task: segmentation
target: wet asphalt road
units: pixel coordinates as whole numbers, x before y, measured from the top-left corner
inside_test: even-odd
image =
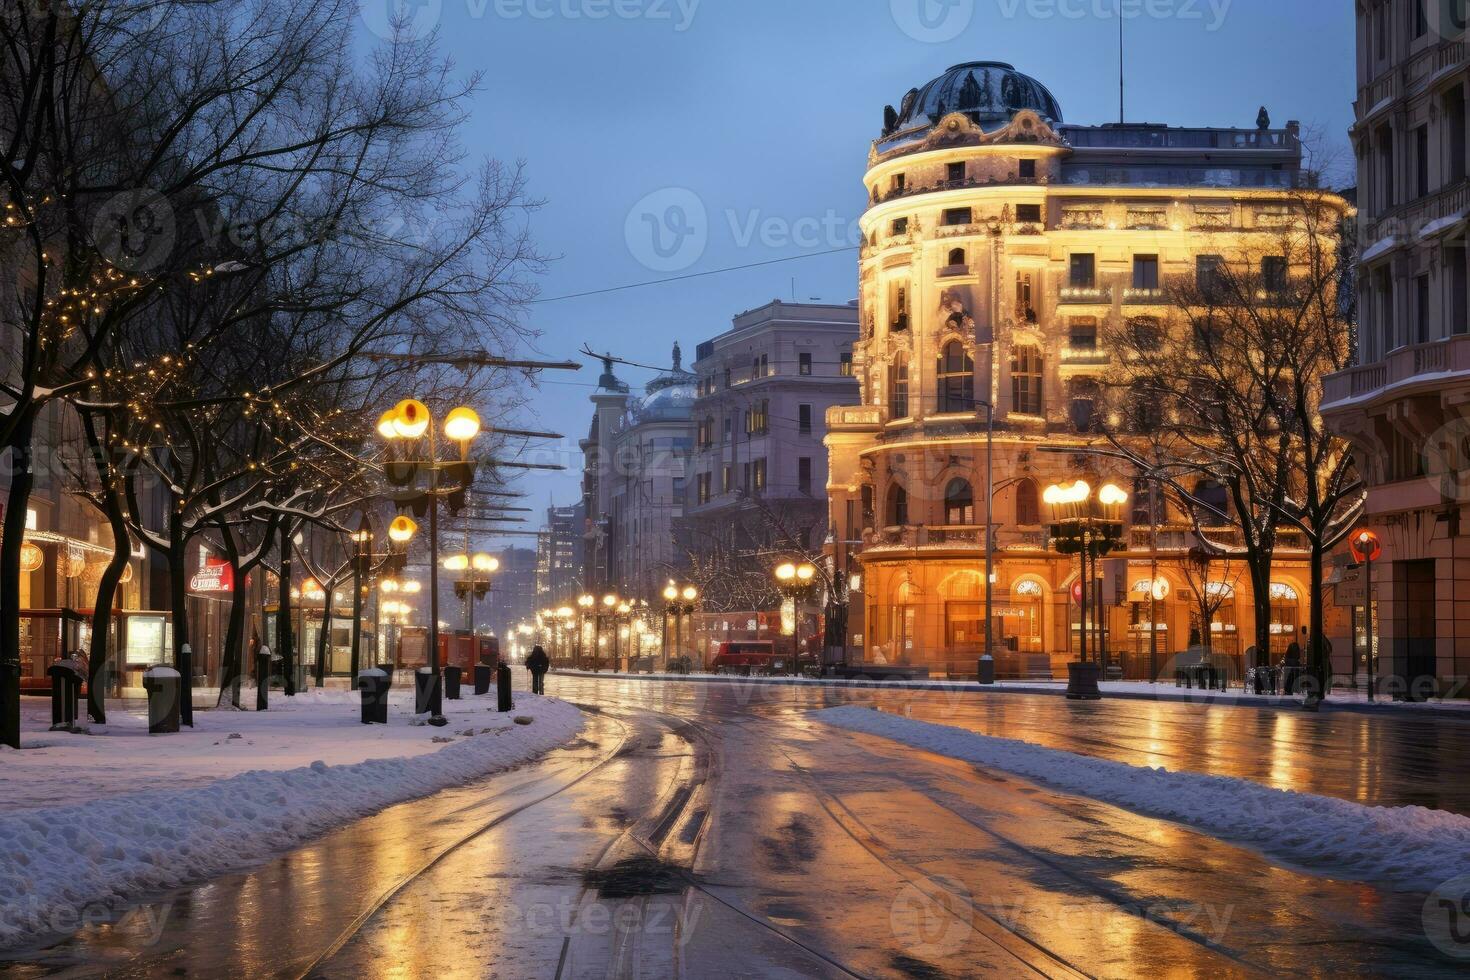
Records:
[[[920,718],[1138,764],[1197,769],[1376,804],[1417,803],[1469,813],[1470,721],[1265,710],[1119,700],[1077,705],[1058,697],[901,692],[552,677],[551,693],[584,705],[590,717],[580,739],[534,764],[368,817],[259,866],[163,897],[3,970],[16,976],[399,977],[963,977],[980,976],[1463,975],[1466,962],[1449,959],[1426,940],[1421,917],[1426,898],[1279,866],[1251,851],[1162,821],[814,721],[807,712],[828,703],[867,702]]]

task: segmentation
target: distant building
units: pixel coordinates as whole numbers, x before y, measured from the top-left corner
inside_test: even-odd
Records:
[[[1357,157],[1360,254],[1356,272],[1359,328],[1355,365],[1325,380],[1321,413],[1331,427],[1354,443],[1356,463],[1368,487],[1365,524],[1379,535],[1384,551],[1375,566],[1377,675],[1394,678],[1396,696],[1414,686],[1420,696],[1436,692],[1463,696],[1470,677],[1470,600],[1470,424],[1464,407],[1470,400],[1470,262],[1467,258],[1466,217],[1470,207],[1470,76],[1463,22],[1450,32],[1449,6],[1401,0],[1357,4],[1357,117],[1351,133]],[[1366,641],[1355,645],[1358,670],[1365,670]]]
[[[483,622],[489,626],[493,635],[503,638],[507,637],[517,624],[534,622],[537,609],[537,551],[530,548],[511,547],[497,553],[501,568],[491,578],[491,590],[486,601],[481,604]]]
[[[776,554],[818,555],[828,531],[826,494],[827,456],[823,443],[828,408],[857,403],[861,394],[852,370],[852,347],[858,336],[857,304],[786,303],[778,300],[735,316],[730,329],[699,345],[694,366],[698,396],[693,407],[695,434],[684,536],[709,612],[772,610],[780,599],[770,585]]]
[[[560,605],[571,601],[583,591],[583,552],[585,523],[585,503],[580,502],[567,506],[552,506],[547,509],[545,523],[538,540],[537,581],[538,600],[542,607],[552,603]]]
[[[584,454],[584,505],[586,516],[582,586],[593,593],[614,592],[626,598],[655,601],[666,580],[682,566],[682,557],[674,545],[674,530],[684,511],[686,462],[692,447],[691,409],[694,399],[693,375],[683,369],[678,344],[673,347],[673,366],[646,384],[643,396],[634,398],[627,385],[614,376],[610,359],[591,398],[596,410],[588,437],[580,444]]]

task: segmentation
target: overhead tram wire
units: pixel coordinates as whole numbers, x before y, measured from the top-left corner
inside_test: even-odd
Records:
[[[740,265],[627,284],[532,300],[531,304],[542,304],[660,285],[780,264],[810,258],[826,256],[859,250],[863,246],[853,245]]]

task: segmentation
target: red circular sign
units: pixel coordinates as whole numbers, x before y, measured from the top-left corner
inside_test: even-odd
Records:
[[[1367,529],[1363,529],[1353,533],[1350,539],[1350,549],[1356,561],[1378,561],[1382,552],[1381,540],[1375,532]]]

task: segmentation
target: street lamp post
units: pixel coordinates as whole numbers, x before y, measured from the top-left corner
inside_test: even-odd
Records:
[[[360,669],[361,630],[364,566],[371,551],[372,531],[368,518],[365,513],[360,520],[358,531],[353,534],[354,548],[353,585],[353,619],[351,637],[350,668],[351,684],[355,690]]]
[[[662,593],[665,600],[666,621],[665,632],[667,637],[667,617],[672,614],[674,621],[674,649],[679,652],[681,648],[681,627],[684,617],[692,616],[698,596],[698,591],[692,584],[678,585],[671,579]],[[666,648],[664,658],[666,672],[668,668],[669,656]]]
[[[578,612],[577,639],[576,645],[577,667],[581,670],[585,657],[585,636],[588,611],[594,608],[596,599],[590,594],[583,594],[577,598]]]
[[[618,597],[614,594],[610,593],[603,596],[602,601],[602,610],[597,614],[596,630],[596,652],[594,673],[600,672],[602,656],[602,649],[604,644],[603,631],[603,622],[606,616],[610,616],[618,601]]]
[[[809,595],[815,580],[816,568],[809,562],[803,561],[797,562],[787,561],[777,566],[774,573],[778,588],[792,604],[793,618],[793,654],[792,663],[789,673],[795,676],[800,654],[800,626],[802,607],[802,599]]]
[[[439,461],[435,425],[427,406],[415,399],[406,399],[381,417],[377,427],[378,434],[390,443],[390,456],[386,468],[389,481],[400,486],[412,485],[420,468],[427,473],[427,490],[418,500],[423,502],[429,513],[430,597],[427,678],[427,689],[416,701],[417,714],[429,714],[428,723],[436,727],[448,725],[442,710],[441,666],[439,648],[439,614],[438,499],[441,494],[440,475],[444,472],[453,472],[461,495],[473,481],[474,465],[468,458],[469,443],[480,433],[480,420],[472,409],[461,406],[450,411],[444,421],[444,436],[460,445],[459,462],[449,463]],[[397,441],[406,440],[415,445],[426,436],[428,440],[427,459],[392,459],[391,447]],[[414,529],[410,520],[407,536],[396,539],[405,542],[412,537]]]
[[[1095,575],[1096,563],[1121,545],[1123,535],[1122,506],[1128,501],[1128,494],[1114,484],[1106,484],[1094,495],[1090,486],[1082,479],[1069,486],[1051,485],[1044,492],[1044,500],[1053,510],[1052,534],[1057,551],[1063,555],[1078,554],[1080,570],[1077,593],[1081,619],[1079,633],[1079,661],[1069,664],[1069,682],[1066,696],[1071,699],[1096,699],[1101,697],[1098,681],[1102,668],[1101,637],[1094,661],[1088,661],[1089,593],[1095,591],[1088,575]],[[1100,614],[1101,595],[1093,595],[1094,615]]]
[[[1373,530],[1363,529],[1353,534],[1350,540],[1350,550],[1354,558],[1365,565],[1365,588],[1364,603],[1366,622],[1365,626],[1367,645],[1366,661],[1367,675],[1367,698],[1370,702],[1375,700],[1376,665],[1375,660],[1376,644],[1374,634],[1373,564],[1381,557],[1382,551],[1381,539]],[[1354,648],[1352,655],[1355,660],[1357,654]],[[1356,663],[1353,667],[1356,676]],[[1327,671],[1330,675],[1330,664]]]

